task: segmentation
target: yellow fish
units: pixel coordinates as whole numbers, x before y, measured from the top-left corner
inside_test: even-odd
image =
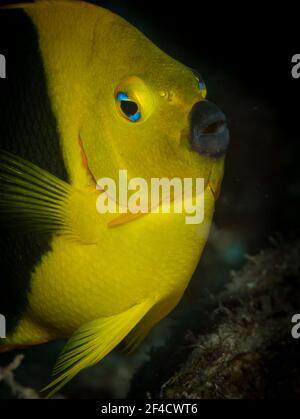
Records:
[[[206,100],[206,86],[198,74],[165,54],[134,27],[118,16],[100,7],[79,1],[40,1],[34,4],[24,4],[0,10],[0,50],[7,62],[7,79],[1,81],[0,108],[0,135],[2,151],[0,155],[0,209],[3,229],[1,248],[3,271],[0,287],[0,312],[7,318],[7,339],[1,339],[0,351],[38,344],[61,338],[70,338],[53,370],[57,378],[47,387],[53,394],[83,369],[100,361],[124,339],[132,351],[156,324],[172,310],[180,300],[198,263],[207,238],[223,174],[224,157],[229,139],[225,116],[217,106]],[[141,178],[150,184],[153,178],[204,179],[204,221],[197,224],[186,224],[185,212],[99,213],[96,204],[103,191],[96,187],[97,180],[106,176],[118,183],[120,170],[126,170],[129,180]],[[160,210],[165,206],[164,201],[159,201]],[[175,206],[174,195],[171,208]]]

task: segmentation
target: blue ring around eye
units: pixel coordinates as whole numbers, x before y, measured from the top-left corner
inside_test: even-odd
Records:
[[[116,96],[116,98],[119,102],[124,101],[129,101],[129,98],[127,94],[123,92],[118,92]],[[137,112],[134,114],[126,117],[131,121],[134,122],[138,121],[141,117],[141,113],[139,112]]]
[[[135,114],[128,117],[132,122],[136,122],[137,121],[141,118],[141,114],[140,112],[136,112]]]

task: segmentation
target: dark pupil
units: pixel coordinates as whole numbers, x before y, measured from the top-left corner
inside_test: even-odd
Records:
[[[120,105],[123,112],[128,116],[130,116],[135,115],[138,110],[138,107],[136,103],[132,101],[121,101],[121,103]]]

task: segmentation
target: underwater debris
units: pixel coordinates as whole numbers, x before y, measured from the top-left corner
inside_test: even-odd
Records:
[[[0,367],[0,382],[4,382],[9,388],[13,396],[13,397],[23,399],[38,399],[40,398],[38,394],[34,389],[25,387],[17,382],[14,376],[14,372],[21,364],[24,358],[24,354],[18,354],[11,363],[10,363],[5,367]]]
[[[242,271],[233,274],[232,281],[218,297],[221,306],[227,314],[219,316],[216,309],[210,332],[198,337],[193,349],[185,364],[161,388],[161,397],[190,398],[298,398],[300,394],[300,377],[299,342],[291,337],[292,317],[299,309],[300,287],[300,243],[278,244],[276,248],[266,250],[249,259]]]
[[[25,357],[23,354],[17,354],[9,364],[4,367],[0,367],[0,385],[5,384],[8,388],[12,398],[23,399],[39,399],[43,398],[39,393],[39,391],[29,387],[24,386],[18,382],[15,376],[15,372],[21,365]],[[65,398],[61,395],[57,395],[53,397],[59,399]]]

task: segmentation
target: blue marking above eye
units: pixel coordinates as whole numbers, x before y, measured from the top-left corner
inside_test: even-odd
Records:
[[[117,95],[117,100],[120,101],[128,101],[129,99],[127,95],[123,92],[118,92]]]

